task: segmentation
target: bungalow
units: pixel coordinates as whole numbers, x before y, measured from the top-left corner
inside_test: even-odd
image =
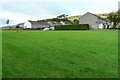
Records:
[[[89,12],[87,12],[87,13],[80,17],[79,20],[79,24],[89,24],[91,30],[92,29],[106,29],[111,27],[111,23],[108,23],[110,22],[105,19],[103,19],[103,18]]]
[[[63,25],[71,25],[73,24],[69,21],[61,21],[60,23]]]
[[[62,21],[58,22],[54,21],[48,21],[47,23],[51,26],[53,27],[59,25],[71,25],[72,23],[68,21]]]
[[[44,28],[48,28],[49,26],[50,25],[46,22],[34,21],[29,21],[29,20],[25,22],[24,25],[25,30],[27,28],[31,29],[32,28],[38,28],[36,29]]]
[[[59,22],[53,21],[48,21],[47,23],[52,27],[59,25],[63,25]]]
[[[22,28],[24,27],[24,23],[20,23],[15,26],[18,26]]]

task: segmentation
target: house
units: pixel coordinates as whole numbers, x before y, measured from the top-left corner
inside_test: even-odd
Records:
[[[106,29],[111,27],[111,25],[110,27],[111,23],[108,23],[110,22],[105,19],[101,17],[96,15],[89,12],[87,12],[87,13],[80,17],[79,20],[79,24],[89,24],[91,30],[92,29]]]
[[[119,22],[116,26],[117,29],[120,29],[120,24]]]
[[[24,28],[24,23],[20,23],[15,26],[18,26],[22,28]]]
[[[59,22],[63,25],[71,25],[73,24],[69,21],[61,21]]]
[[[36,29],[34,28],[39,29],[48,28],[49,26],[50,25],[46,22],[35,21],[31,21],[29,20],[24,23],[24,28],[27,29],[27,28],[32,29]]]
[[[59,22],[53,21],[48,21],[47,23],[52,27],[59,25],[63,25]]]

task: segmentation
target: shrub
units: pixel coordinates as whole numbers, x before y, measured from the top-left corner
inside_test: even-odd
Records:
[[[55,26],[55,30],[89,30],[89,25],[87,24],[78,24],[76,25],[63,25]]]

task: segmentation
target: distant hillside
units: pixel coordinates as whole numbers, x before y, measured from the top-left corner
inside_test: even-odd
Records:
[[[76,19],[79,19],[80,15],[74,15],[76,16],[71,16],[67,17],[68,19],[72,21]],[[81,16],[82,16],[82,15],[81,14]]]
[[[95,14],[103,18],[107,18],[107,15],[110,13],[105,13],[101,14]]]
[[[77,19],[81,18],[79,17],[83,15],[74,15],[76,16],[72,16],[66,17],[71,21],[72,21],[76,19]],[[101,14],[95,14],[103,18],[107,18],[107,15],[110,13],[105,13]]]

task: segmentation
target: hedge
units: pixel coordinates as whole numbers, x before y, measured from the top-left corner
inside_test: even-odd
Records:
[[[76,25],[63,25],[55,26],[55,30],[89,30],[89,25],[87,24],[78,24]]]

